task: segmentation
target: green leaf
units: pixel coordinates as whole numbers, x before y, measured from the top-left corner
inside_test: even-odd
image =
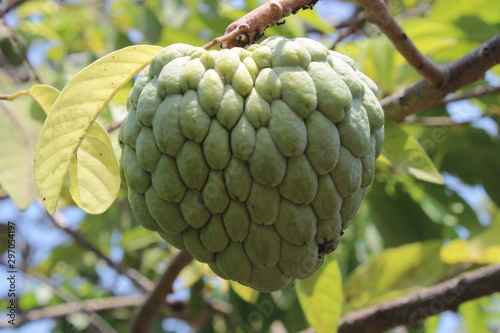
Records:
[[[335,32],[335,29],[320,16],[316,10],[300,10],[297,15],[297,16],[307,24],[316,29],[326,34],[331,34]]]
[[[500,233],[500,213],[497,213],[490,226],[476,236],[469,240],[457,239],[448,244],[441,249],[441,257],[444,262],[452,264],[466,262],[470,262],[480,264],[489,264],[500,263],[500,242],[498,236]]]
[[[433,317],[428,317],[425,321],[425,329],[424,333],[435,333],[439,324],[440,318],[440,316],[431,316]]]
[[[135,227],[124,229],[123,236],[121,241],[121,245],[127,253],[137,253],[143,249],[154,244],[156,244],[161,241],[159,235],[148,230],[141,226]]]
[[[305,315],[310,324],[315,328],[318,333],[331,332],[337,332],[337,327],[341,312],[343,296],[342,291],[342,278],[338,263],[334,255],[330,255],[326,259],[319,271],[307,279],[299,280],[295,283],[298,298]]]
[[[160,38],[162,33],[163,27],[157,16],[153,10],[146,6],[144,9],[144,13],[145,31],[145,35],[150,43],[157,43]]]
[[[435,161],[439,161],[439,169],[443,172],[447,172],[458,177],[465,183],[471,185],[482,185],[490,197],[497,205],[500,205],[500,179],[497,172],[500,168],[500,156],[498,152],[500,148],[500,141],[498,137],[490,135],[482,129],[467,125],[463,125],[452,130],[448,130],[443,142],[436,147]],[[468,163],[464,163],[464,158],[467,158]]]
[[[260,293],[256,290],[242,285],[237,282],[231,280],[230,283],[231,287],[236,294],[241,298],[247,302],[253,304],[257,301],[258,298]]]
[[[141,9],[136,2],[126,1],[113,1],[110,5],[110,13],[111,18],[118,27],[123,29],[121,30],[126,33],[129,29],[135,28],[137,23],[140,19]]]
[[[484,228],[479,221],[476,213],[466,201],[456,192],[451,192],[450,189],[443,185],[438,185],[430,183],[422,183],[427,196],[432,197],[437,203],[445,211],[445,215],[441,217],[440,223],[443,223],[454,227],[458,225],[466,227],[473,236],[482,231]]]
[[[467,332],[472,333],[488,333],[492,332],[489,326],[489,315],[485,312],[484,308],[486,308],[490,302],[490,298],[487,296],[467,302],[460,305],[459,309],[459,313],[462,317],[464,321],[467,328]]]
[[[177,286],[178,290],[192,287],[195,284],[208,272],[211,272],[208,265],[202,263],[195,260],[193,260],[190,264],[185,267],[178,276],[181,283]]]
[[[41,127],[40,123],[34,120],[25,112],[16,112],[4,103],[0,103],[0,183],[2,187],[8,194],[18,209],[23,210],[27,208],[33,201],[38,193],[33,172],[33,157],[35,153],[36,141]]]
[[[490,3],[493,4],[498,2],[495,0],[485,0],[465,1],[457,1],[453,3],[453,6],[450,6],[449,0],[437,0],[434,5],[430,13],[429,18],[433,19],[437,21],[453,21],[457,19],[461,16],[470,15],[478,12],[477,8]]]
[[[414,182],[409,182],[409,184],[397,182],[393,184],[387,184],[391,181],[396,181],[393,174],[389,174],[390,179],[382,182],[378,179],[375,179],[367,196],[366,201],[368,204],[373,221],[383,239],[384,247],[393,247],[425,240],[433,240],[441,237],[442,233],[441,226],[433,222],[422,208],[419,203],[412,198],[406,189],[414,187]]]
[[[58,14],[59,6],[56,2],[38,1],[28,1],[30,2],[25,2],[20,5],[16,11],[16,15],[21,19],[25,19],[33,15],[37,15],[43,14],[49,16],[56,15]]]
[[[389,299],[401,296],[416,287],[430,285],[441,279],[447,271],[445,266],[437,254],[442,244],[441,240],[418,242],[386,250],[368,262],[359,266],[348,276],[344,285],[344,290],[346,298],[346,311],[363,308],[380,302]]]
[[[427,154],[417,140],[411,135],[407,133],[390,118],[386,116],[385,129],[385,139],[382,153],[392,164],[397,171],[410,174],[419,179],[432,183],[443,184],[444,181],[441,175]]]
[[[49,213],[53,214],[60,196],[62,186],[72,160],[82,142],[98,115],[118,90],[149,63],[153,55],[159,51],[162,47],[143,45],[138,45],[125,48],[109,54],[91,64],[81,71],[70,80],[56,101],[41,131],[35,155],[35,172],[37,184],[44,204]]]

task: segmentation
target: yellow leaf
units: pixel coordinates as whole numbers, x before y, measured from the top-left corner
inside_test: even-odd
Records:
[[[62,91],[53,106],[41,131],[35,155],[35,174],[37,183],[42,200],[49,213],[54,213],[64,180],[68,171],[72,160],[90,128],[101,111],[118,90],[149,63],[153,55],[159,51],[162,47],[143,45],[126,47],[109,54],[89,65],[73,77]]]
[[[35,85],[29,89],[18,92],[7,97],[8,100],[13,100],[19,97],[24,96],[29,96],[33,98],[40,106],[46,114],[48,114],[60,93],[57,89],[51,86],[47,85]]]
[[[491,225],[479,234],[469,240],[457,239],[444,246],[440,251],[441,259],[445,262],[452,264],[467,262],[470,262],[480,264],[489,264],[500,263],[500,241],[498,237],[500,233],[500,213],[495,216],[491,224]]]
[[[346,299],[344,310],[349,311],[366,307],[384,300],[395,298],[407,293],[417,286],[425,286],[430,285],[441,279],[447,272],[447,268],[436,254],[441,248],[442,240],[430,240],[428,241],[411,243],[385,250],[365,263],[359,266],[349,274],[345,280],[343,292]]]
[[[28,112],[20,112],[19,104],[16,108],[6,103],[0,103],[0,183],[3,190],[8,193],[10,197],[18,209],[23,210],[29,206],[38,194],[33,173],[33,157],[35,149],[37,137],[41,127],[40,123],[29,116]]]
[[[321,268],[315,274],[304,280],[298,280],[295,284],[298,299],[308,321],[315,329],[319,333],[324,333],[326,332],[333,333],[337,332],[338,321],[340,317],[343,302],[342,283],[342,278],[338,263],[334,255],[329,255],[325,260]]]
[[[230,283],[231,287],[236,294],[242,299],[248,303],[254,304],[257,300],[259,296],[260,292],[256,290],[246,286],[242,285],[239,283],[231,280]]]
[[[73,199],[78,206],[87,213],[94,214],[99,214],[107,210],[117,196],[121,181],[120,177],[119,164],[115,154],[108,134],[104,128],[98,123],[94,122],[80,146],[77,152],[77,157],[72,160],[70,171],[70,192]]]
[[[91,214],[98,214],[104,212],[112,203],[116,197],[120,184],[119,164],[113,151],[113,148],[108,134],[102,126],[95,121],[78,149],[77,156],[72,159],[70,173],[70,192],[75,203],[84,211]],[[56,88],[46,85],[36,85],[28,89],[6,97],[11,100],[19,97],[25,95],[32,97],[42,108],[48,115],[53,105],[60,93]]]

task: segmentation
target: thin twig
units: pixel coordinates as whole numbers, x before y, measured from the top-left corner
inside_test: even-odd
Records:
[[[444,116],[440,117],[439,116],[429,117],[419,117],[411,120],[412,123],[417,123],[426,126],[453,126],[460,125],[469,124],[480,119],[496,116],[500,114],[493,112],[488,112],[476,118],[466,121],[458,122],[454,121],[451,117]],[[443,99],[440,105],[445,105],[454,102],[489,96],[500,93],[500,87],[485,86],[481,86],[471,90],[459,95],[449,98]]]
[[[8,38],[10,38],[11,42],[16,44],[22,53],[23,59],[22,59],[30,71],[32,78],[33,79],[39,83],[43,83],[40,77],[28,57],[28,49],[25,43],[20,40],[17,36],[15,31],[7,25],[3,24],[8,32],[9,34]],[[25,0],[21,1],[19,2],[21,3],[25,1]],[[1,14],[0,12],[0,17],[2,17]],[[9,10],[13,8],[12,6]]]
[[[122,309],[139,306],[145,302],[147,296],[116,296],[98,299],[83,300],[76,302],[69,302],[62,304],[52,305],[42,308],[21,312],[19,312],[16,321],[16,326],[20,326],[27,323],[44,319],[53,319],[67,316],[71,314],[88,310],[99,313],[117,309]],[[167,302],[167,305],[169,314],[176,318],[183,320],[189,323],[199,322],[199,317],[190,311],[187,303],[182,301]],[[217,300],[206,304],[209,314],[220,314],[228,320],[232,310],[231,305],[221,300]],[[0,321],[0,328],[11,327],[12,325],[5,321]]]
[[[420,290],[415,294],[379,304],[371,307],[349,313],[342,317],[338,329],[338,333],[380,333],[401,325],[414,325],[424,319],[438,314],[448,310],[456,311],[459,305],[470,300],[490,295],[496,292],[500,292],[500,263],[484,267],[471,272],[462,274],[455,278]]]
[[[222,48],[244,47],[254,43],[263,36],[265,30],[284,18],[299,11],[301,9],[311,9],[318,0],[271,0],[258,7],[232,23],[227,28],[224,35],[215,39],[203,47],[207,49],[220,44]]]
[[[105,128],[108,133],[110,133],[118,129],[119,129],[123,122],[123,120],[121,121],[117,121],[110,124]]]
[[[343,40],[357,31],[365,24],[366,20],[366,13],[362,11],[354,15],[354,19],[351,24],[347,27],[347,29],[341,31],[338,35],[331,49],[335,49],[336,46]]]
[[[112,260],[89,241],[80,233],[69,228],[68,229],[67,223],[65,218],[59,210],[57,210],[52,216],[47,212],[46,214],[51,222],[58,228],[62,230],[73,238],[75,241],[88,250],[94,253],[99,258],[105,261],[107,265],[116,270],[120,274],[127,276],[135,285],[143,291],[151,291],[154,287],[154,283],[145,277],[139,272],[131,268],[126,268],[117,263]],[[43,207],[40,201],[39,204]]]
[[[495,94],[500,93],[500,86],[496,87],[490,86],[482,86],[476,88],[472,90],[451,98],[447,98],[443,100],[443,104],[446,104],[458,101],[467,100],[475,98],[479,98],[489,96]]]
[[[169,265],[158,282],[154,290],[149,293],[144,303],[138,308],[136,310],[131,323],[130,333],[147,333],[153,320],[162,306],[166,304],[166,296],[173,292],[173,284],[178,275],[192,260],[192,256],[186,251],[181,251],[170,261]]]
[[[426,126],[455,126],[460,124],[456,122],[450,117],[443,116],[441,117],[435,116],[437,117],[427,117],[417,118],[410,123],[413,123],[418,124]],[[460,123],[461,126],[464,123]]]
[[[384,1],[382,0],[355,0],[365,8],[369,18],[392,42],[396,48],[408,62],[412,66],[433,86],[440,86],[446,79],[446,73],[420,52],[412,41],[390,13]]]
[[[59,286],[55,284],[48,278],[42,274],[30,269],[23,271],[29,275],[46,284],[50,286],[54,291],[57,296],[62,300],[67,303],[75,302],[76,303],[82,303],[82,300],[81,300],[66,290],[62,290]],[[87,313],[91,319],[90,322],[99,332],[106,333],[116,333],[117,331],[106,322],[97,312],[83,304],[81,311]]]
[[[94,299],[48,306],[48,307],[18,313],[16,319],[16,327],[26,323],[49,318],[59,318],[88,309],[97,312],[101,312],[121,308],[134,307],[140,304],[144,301],[144,296],[117,296],[98,299]],[[11,325],[6,322],[0,321],[0,328],[11,327]]]
[[[500,34],[486,42],[476,49],[460,59],[447,65],[444,69],[447,73],[445,81],[438,87],[434,86],[425,80],[421,80],[409,87],[384,98],[381,103],[387,115],[400,122],[404,121],[407,116],[418,113],[429,108],[442,104],[445,97],[450,93],[454,92],[463,87],[484,78],[486,72],[495,65],[500,64]]]

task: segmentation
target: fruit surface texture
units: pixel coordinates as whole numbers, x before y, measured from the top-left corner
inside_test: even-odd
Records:
[[[266,292],[282,289],[297,279],[307,278],[319,269],[325,256],[338,248],[341,235],[353,219],[374,176],[375,162],[382,150],[384,114],[377,98],[377,86],[357,69],[351,59],[307,38],[286,39],[275,35],[251,47],[208,51],[202,48],[181,44],[173,44],[161,50],[138,76],[128,99],[128,115],[120,130],[119,138],[122,149],[121,164],[122,178],[127,187],[130,204],[137,218],[144,227],[155,231],[172,246],[189,251],[196,260],[207,263],[217,275]]]

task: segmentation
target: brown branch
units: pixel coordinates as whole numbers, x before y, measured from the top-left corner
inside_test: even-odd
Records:
[[[27,323],[43,319],[53,319],[67,316],[75,313],[87,311],[92,311],[96,313],[100,313],[113,310],[139,306],[145,302],[146,296],[117,296],[98,299],[83,300],[76,302],[68,302],[63,304],[53,305],[38,309],[18,313],[16,319],[16,326],[20,326]],[[186,302],[175,301],[167,304],[169,312],[176,318],[183,320],[189,323],[195,323],[200,321],[199,314],[193,314],[189,309]],[[219,300],[219,301],[208,303],[206,304],[209,317],[213,313],[221,315],[228,320],[232,310],[229,304]],[[6,321],[0,321],[0,328],[13,327]]]
[[[120,274],[127,276],[135,285],[143,291],[151,291],[154,287],[154,283],[142,275],[141,273],[134,269],[124,267],[113,261],[99,249],[86,239],[82,234],[67,227],[67,223],[65,218],[59,210],[58,210],[51,216],[47,211],[46,214],[51,222],[57,227],[69,235],[79,244],[83,247],[92,252],[99,258],[106,262],[108,266],[116,270]],[[40,201],[39,204],[43,207]]]
[[[76,302],[72,302],[49,306],[44,308],[32,310],[25,312],[18,312],[16,319],[16,327],[26,323],[49,318],[60,318],[71,314],[88,310],[96,312],[101,312],[121,308],[134,307],[140,304],[144,301],[144,296],[119,296],[100,299],[95,299]],[[0,328],[11,327],[13,326],[3,321],[0,324]]]
[[[443,101],[444,104],[450,103],[458,101],[467,100],[474,98],[477,98],[489,96],[495,94],[500,93],[500,86],[496,87],[490,86],[482,86],[476,88],[472,90],[451,98],[448,98],[444,100]]]
[[[442,104],[446,95],[455,91],[469,84],[484,78],[485,73],[494,66],[500,63],[500,35],[491,39],[479,47],[462,58],[446,66],[444,69],[447,74],[446,79],[439,87],[433,86],[425,80],[421,80],[409,87],[393,94],[383,99],[381,103],[387,115],[400,122],[404,120],[407,116],[421,112],[434,106]]]
[[[426,126],[452,126],[461,125],[465,123],[459,123],[455,122],[452,118],[444,116],[437,116],[433,117],[428,117],[416,118],[412,123],[418,124]]]
[[[136,310],[131,323],[130,333],[147,333],[153,320],[161,307],[166,304],[166,296],[173,292],[173,284],[178,275],[192,260],[192,256],[186,251],[181,251],[170,261],[169,265],[155,287],[148,295],[144,303],[138,308]]]
[[[366,21],[366,12],[363,12],[363,11],[356,14],[354,19],[347,29],[344,30],[339,33],[331,49],[333,49],[343,40],[360,29],[365,23]]]
[[[44,275],[30,269],[26,269],[28,270],[23,270],[25,273],[46,284],[50,286],[54,291],[57,297],[64,301],[68,303],[82,303],[82,300],[81,300],[67,290],[62,289],[61,287],[55,284],[48,278]],[[81,311],[86,313],[90,318],[91,325],[95,327],[99,332],[106,333],[116,333],[117,331],[112,327],[95,311],[91,308],[87,307],[83,302]]]
[[[110,124],[105,128],[108,133],[110,133],[118,129],[119,129],[122,124],[124,120],[120,120],[122,121],[117,121]]]
[[[355,0],[365,8],[369,18],[392,42],[396,48],[408,62],[412,66],[425,78],[434,86],[440,86],[442,82],[446,80],[446,73],[420,52],[412,41],[390,13],[384,1],[382,0]]]
[[[311,9],[318,0],[272,0],[267,2],[230,24],[227,28],[224,35],[215,39],[203,47],[207,49],[220,44],[222,48],[243,47],[247,46],[256,42],[259,38],[263,36],[265,30],[284,18],[299,11],[301,9]]]
[[[410,121],[413,123],[420,124],[426,126],[452,126],[468,124],[483,118],[498,116],[498,112],[487,112],[476,118],[466,121],[458,122],[454,121],[451,117],[444,116],[422,117],[415,118]],[[448,98],[441,101],[440,105],[445,105],[449,103],[477,98],[484,97],[500,93],[500,87],[484,86],[480,86],[459,95]]]
[[[4,9],[0,11],[0,18],[2,18],[10,11],[24,2],[28,1],[26,0],[14,0],[6,4]]]
[[[338,329],[338,333],[380,333],[401,325],[414,325],[424,319],[438,314],[448,310],[456,311],[460,304],[471,300],[490,295],[496,292],[500,292],[500,264],[495,264],[478,269],[474,271],[462,274],[455,278],[423,289],[418,293],[349,313],[342,317]]]

